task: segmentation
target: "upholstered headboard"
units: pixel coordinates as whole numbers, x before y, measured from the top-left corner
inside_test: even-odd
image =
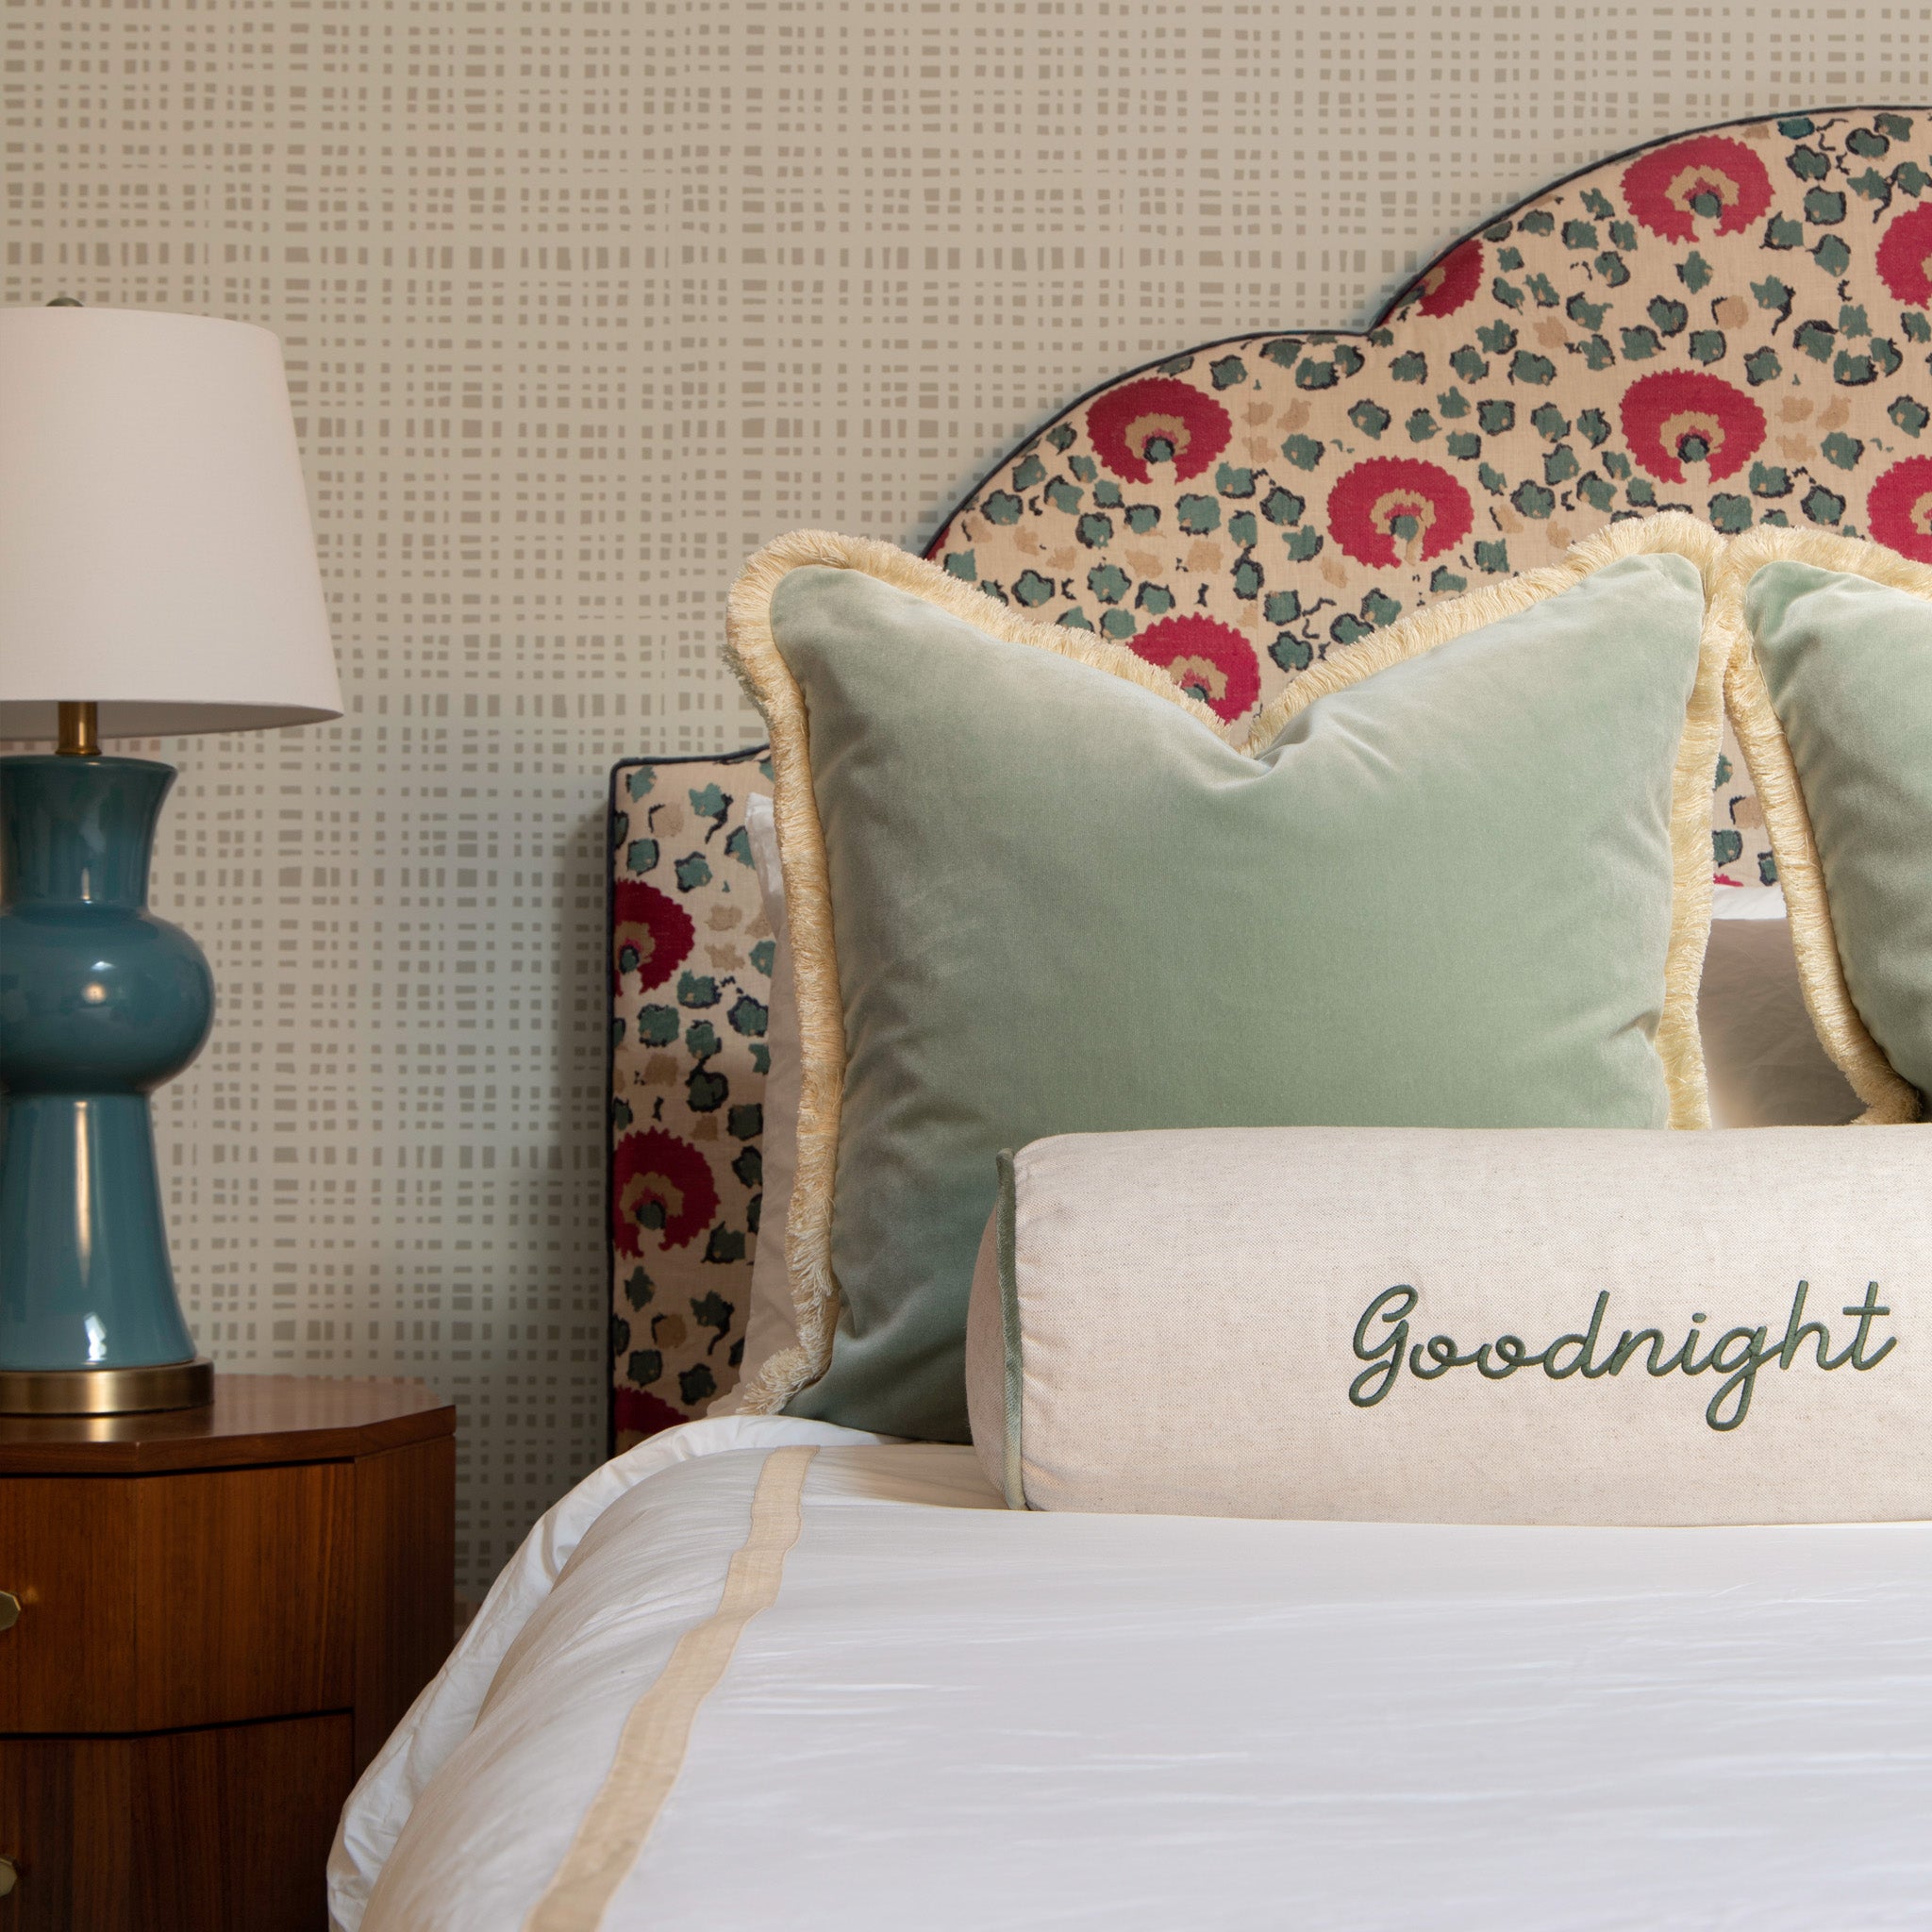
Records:
[[[1544,562],[1608,520],[1682,508],[1732,533],[1764,523],[1821,526],[1932,558],[1932,108],[1857,108],[1738,123],[1666,141],[1592,166],[1507,211],[1443,254],[1367,332],[1268,332],[1183,352],[1108,382],[1007,457],[957,508],[927,553],[990,596],[1125,641],[1238,724],[1300,671],[1424,603]],[[613,774],[612,1144],[613,1425],[617,1443],[697,1413],[736,1376],[757,1229],[763,1016],[771,966],[741,818],[746,795],[770,782],[753,751],[729,759],[635,761]],[[1713,790],[1713,869],[1738,883],[1775,876],[1760,813],[1728,734]]]

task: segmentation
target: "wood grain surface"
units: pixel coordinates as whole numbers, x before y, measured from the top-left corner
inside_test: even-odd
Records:
[[[0,1586],[21,1601],[19,1622],[0,1634],[0,1852],[21,1869],[14,1893],[0,1899],[0,1932],[57,1927],[100,1932],[274,1932],[323,1925],[323,1864],[347,1790],[450,1648],[454,1604],[454,1411],[418,1385],[220,1377],[214,1409],[175,1416],[0,1422]]]

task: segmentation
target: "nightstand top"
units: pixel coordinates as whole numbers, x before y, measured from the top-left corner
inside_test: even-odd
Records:
[[[338,1459],[372,1454],[454,1433],[456,1411],[416,1381],[216,1374],[213,1405],[203,1408],[108,1417],[0,1417],[0,1474],[121,1474]]]

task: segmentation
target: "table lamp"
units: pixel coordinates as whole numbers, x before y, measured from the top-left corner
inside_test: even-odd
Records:
[[[102,755],[100,740],[282,726],[340,716],[340,695],[278,339],[264,329],[222,319],[63,304],[0,310],[0,740],[58,740],[54,754],[0,758],[0,1413],[97,1414],[193,1407],[210,1400],[213,1370],[197,1353],[176,1297],[166,1237],[147,1095],[194,1058],[213,1020],[213,977],[196,941],[146,909],[152,838],[175,769],[152,760]]]

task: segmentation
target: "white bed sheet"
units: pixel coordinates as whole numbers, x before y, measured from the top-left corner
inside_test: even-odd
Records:
[[[1829,1932],[1932,1924],[1932,1524],[1717,1530],[1513,1529],[1017,1514],[1001,1509],[966,1448],[899,1444],[788,1419],[726,1419],[677,1429],[606,1467],[547,1517],[349,1804],[331,1870],[331,1907],[343,1932],[521,1927],[610,1768],[624,1721],[684,1632],[712,1617],[772,1446],[819,1443],[775,1600],[751,1621],[693,1724],[682,1767],[638,1857],[597,1922],[608,1932],[841,1927],[841,1932],[1226,1928]]]

